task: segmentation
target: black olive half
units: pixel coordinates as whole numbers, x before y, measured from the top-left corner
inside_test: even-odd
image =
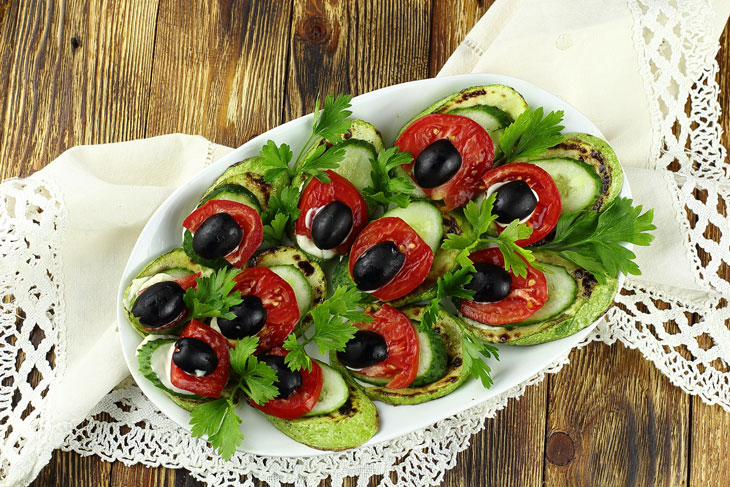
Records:
[[[477,263],[475,266],[477,272],[472,273],[472,279],[464,288],[475,291],[473,300],[479,302],[492,302],[499,301],[507,297],[511,290],[512,279],[509,273],[503,267],[487,263]]]
[[[194,234],[193,239],[193,250],[201,257],[207,259],[214,259],[222,257],[228,254],[236,248],[240,243],[243,237],[243,231],[234,218],[226,213],[219,213],[211,216],[200,225]]]
[[[351,231],[353,224],[353,213],[349,206],[339,201],[333,201],[321,209],[316,215],[313,220],[311,234],[313,243],[320,249],[327,250],[335,248],[343,243]]]
[[[177,340],[174,345],[174,351],[172,357],[174,364],[188,374],[198,376],[206,376],[212,373],[216,368],[218,364],[218,358],[213,349],[209,344],[199,339],[188,337],[184,337]]]
[[[432,188],[443,184],[453,177],[460,170],[462,163],[462,158],[459,152],[449,139],[441,139],[432,143],[423,150],[416,159],[414,166],[414,177],[416,182],[423,188]]]
[[[297,388],[301,387],[302,383],[302,377],[300,371],[292,371],[285,363],[284,357],[273,355],[264,355],[258,359],[265,363],[277,373],[277,380],[274,384],[280,392],[277,398],[287,398],[292,395]]]
[[[387,344],[383,336],[375,332],[366,330],[358,330],[355,334],[353,338],[348,341],[344,351],[338,351],[337,354],[339,361],[348,367],[357,369],[367,367],[381,362],[388,358]]]
[[[353,280],[359,290],[366,291],[370,291],[378,289],[392,280],[404,264],[405,259],[405,255],[399,251],[395,244],[391,241],[384,241],[373,246],[361,255],[356,261],[353,267]]]
[[[222,318],[217,319],[218,326],[225,337],[231,339],[239,339],[257,334],[264,327],[267,317],[267,312],[263,305],[261,299],[253,295],[244,295],[240,304],[232,306],[229,311],[235,314],[236,318],[230,320]]]
[[[529,216],[536,209],[537,199],[530,187],[525,181],[519,180],[511,181],[501,186],[495,191],[497,194],[494,205],[494,214],[498,215],[497,222],[507,224],[516,219],[521,220]]]
[[[159,328],[172,322],[179,318],[186,309],[185,304],[183,299],[184,291],[178,283],[173,281],[164,281],[153,284],[145,289],[135,300],[131,310],[133,315],[138,318],[140,323],[147,328]]]

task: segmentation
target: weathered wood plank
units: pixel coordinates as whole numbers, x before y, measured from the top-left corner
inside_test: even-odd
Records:
[[[89,486],[100,487],[111,487],[110,480],[111,463],[104,462],[95,456],[84,457],[79,454],[57,450],[53,452],[52,459],[48,466],[44,468],[30,487],[51,487],[55,486],[74,487],[85,487]],[[143,485],[141,484],[115,484],[119,485]]]
[[[147,135],[152,136],[172,132],[184,132],[202,135],[220,144],[238,146],[253,136],[279,124],[281,119],[285,82],[291,6],[290,0],[279,0],[271,2],[252,2],[236,0],[222,2],[163,0],[160,5],[149,111],[147,119]]]
[[[689,397],[674,386],[636,351],[629,350],[620,345],[609,347],[595,343],[571,354],[571,362],[557,375],[550,378],[549,402],[545,454],[545,485],[558,486],[593,485],[631,485],[680,486],[687,485],[687,449],[689,438]]]
[[[433,15],[431,33],[429,70],[429,76],[436,76],[446,61],[476,23],[496,0],[460,0],[453,2],[433,0]]]
[[[18,13],[18,2],[13,2],[10,0],[0,0],[0,141],[4,140],[4,135],[5,130],[4,121],[6,109],[8,80],[17,43],[15,38]],[[0,160],[0,179],[2,179],[2,166],[3,162]]]
[[[174,487],[180,487],[192,484],[181,483],[177,481],[178,476],[176,470],[161,468],[152,468],[146,467],[140,464],[133,465],[128,467],[118,461],[112,464],[110,475],[109,485],[113,487],[118,486],[135,486]]]
[[[6,116],[0,136],[0,176],[24,176],[44,166],[67,148],[76,144],[105,142],[144,136],[144,120],[140,116],[147,104],[156,10],[156,1],[144,2],[117,0],[100,4],[78,0],[51,0],[19,2],[15,33],[16,45],[13,60],[7,72],[7,95],[4,110]]]
[[[430,3],[413,0],[404,0],[389,2],[365,1],[304,0],[295,2],[292,27],[290,73],[287,86],[285,119],[292,119],[312,111],[317,93],[345,92],[354,96],[382,87],[427,76],[430,14]]]

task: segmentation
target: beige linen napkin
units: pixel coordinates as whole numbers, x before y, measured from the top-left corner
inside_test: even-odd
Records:
[[[0,327],[0,486],[29,484],[71,430],[105,394],[127,374],[116,331],[114,298],[125,262],[143,225],[161,202],[181,183],[228,150],[198,137],[171,134],[153,139],[70,149],[44,169],[27,179],[5,181],[0,187]],[[650,249],[637,251],[644,274],[634,287],[637,292],[649,287],[705,305],[723,286],[702,277],[687,240],[688,228],[678,213],[680,194],[689,194],[686,183],[694,176],[691,170],[681,172],[681,182],[658,166],[656,98],[647,81],[646,59],[635,49],[645,32],[635,24],[640,17],[629,6],[641,6],[640,14],[649,18],[653,7],[650,1],[497,0],[448,61],[439,75],[473,72],[498,73],[523,78],[567,100],[595,122],[617,152],[627,171],[636,201],[655,208],[658,239]],[[730,0],[716,1],[710,36],[714,46],[730,11]],[[725,327],[713,325],[710,333],[726,359],[730,356],[730,341]],[[704,64],[685,59],[689,82],[700,77]],[[206,469],[181,456],[175,461],[202,475]],[[686,391],[702,394],[695,381],[684,383],[673,377]],[[27,379],[33,370],[44,376],[36,386]],[[643,350],[671,378],[671,372]],[[715,221],[725,231],[728,222]],[[678,91],[690,89],[680,83]],[[25,321],[16,326],[16,317]]]
[[[64,438],[113,387],[129,374],[121,351],[116,320],[115,298],[123,270],[138,235],[155,210],[177,187],[213,161],[232,150],[212,143],[201,137],[178,134],[121,143],[76,147],[67,151],[43,169],[23,180],[7,180],[0,185],[0,198],[3,204],[0,214],[0,288],[6,298],[0,317],[0,341],[0,425],[0,485],[12,486],[32,480]],[[40,383],[34,387],[27,383],[27,376],[33,368],[43,374]],[[15,370],[16,350],[6,344],[11,341],[28,358]],[[34,328],[42,331],[42,338],[31,344],[30,335]],[[15,328],[16,315],[24,319],[23,327]],[[28,416],[23,413],[29,405],[32,410]]]

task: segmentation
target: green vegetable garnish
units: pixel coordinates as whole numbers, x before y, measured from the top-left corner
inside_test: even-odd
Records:
[[[560,132],[565,128],[560,124],[563,119],[564,111],[551,112],[543,118],[543,108],[539,107],[535,109],[528,108],[511,124],[505,128],[504,132],[499,139],[499,146],[503,153],[502,157],[496,162],[495,166],[511,162],[518,159],[539,156],[547,149],[560,143],[564,137]]]

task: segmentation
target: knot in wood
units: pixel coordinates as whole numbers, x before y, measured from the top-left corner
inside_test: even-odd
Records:
[[[548,438],[546,450],[546,458],[552,463],[559,466],[567,465],[572,459],[575,453],[573,440],[571,439],[569,435],[563,432],[556,432]]]
[[[311,17],[304,20],[300,25],[299,32],[305,41],[315,44],[325,43],[330,37],[331,33],[331,28],[326,19],[319,17]]]
[[[81,42],[78,36],[73,36],[70,41],[70,46],[71,44],[72,51],[75,51],[82,46]]]

